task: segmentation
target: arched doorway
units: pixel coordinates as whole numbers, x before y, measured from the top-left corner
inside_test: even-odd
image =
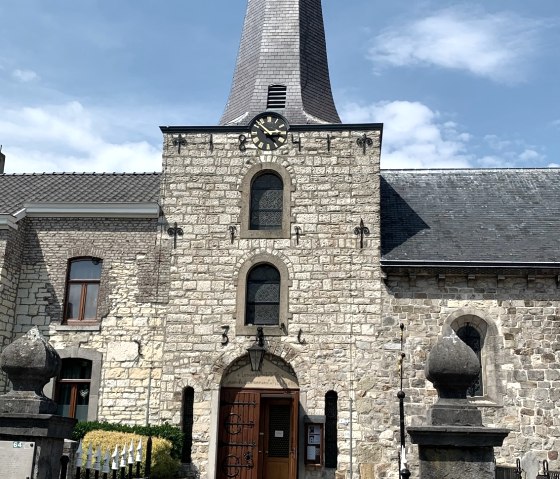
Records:
[[[261,372],[252,372],[248,356],[244,356],[233,362],[227,369],[222,380],[220,396],[218,455],[216,471],[218,479],[295,479],[297,475],[299,388],[297,378],[291,366],[279,357],[267,354]]]

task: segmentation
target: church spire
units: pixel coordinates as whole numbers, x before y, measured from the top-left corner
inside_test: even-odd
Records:
[[[332,96],[328,67],[321,0],[249,0],[231,92],[220,125],[248,124],[253,117],[262,111],[273,110],[282,114],[293,124],[341,123]]]

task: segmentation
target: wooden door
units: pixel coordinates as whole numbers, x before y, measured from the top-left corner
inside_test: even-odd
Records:
[[[217,471],[217,477],[221,479],[258,479],[257,456],[258,458],[257,448],[259,436],[260,412],[260,393],[253,391],[247,391],[232,389],[222,389],[220,402],[219,437],[219,443]]]
[[[261,444],[262,456],[262,473],[259,479],[287,479],[296,477],[297,458],[296,454],[297,446],[297,402],[293,396],[285,399],[271,398],[262,400],[261,436],[263,439]]]

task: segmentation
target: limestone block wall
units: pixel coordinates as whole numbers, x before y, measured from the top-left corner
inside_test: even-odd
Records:
[[[418,274],[413,280],[407,276],[390,275],[383,293],[382,319],[386,348],[392,347],[389,342],[400,322],[406,325],[406,348],[405,391],[407,395],[408,424],[421,424],[427,407],[432,404],[436,396],[435,391],[425,379],[424,368],[427,356],[444,324],[466,316],[470,322],[480,318],[490,326],[482,352],[482,361],[485,366],[484,382],[487,396],[471,400],[483,408],[484,424],[513,429],[502,448],[496,450],[498,463],[514,465],[516,457],[531,458],[530,462],[548,458],[551,470],[559,470],[558,453],[560,445],[560,291],[555,273],[514,273],[508,274],[489,274],[468,278],[466,274],[446,274],[444,280],[433,274]],[[386,357],[381,364],[394,371],[387,378],[378,376],[376,386],[366,394],[374,402],[383,403],[393,397],[394,389],[396,368]],[[397,439],[398,426],[394,415],[390,424],[393,434],[388,434],[388,439]],[[380,421],[384,414],[372,408],[374,421]],[[411,448],[413,458],[418,452]]]
[[[181,392],[187,385],[195,389],[195,410],[193,460],[196,469],[204,475],[209,471],[209,449],[216,431],[217,399],[222,375],[226,367],[245,353],[255,338],[242,333],[243,318],[238,317],[238,292],[245,279],[239,271],[254,258],[274,258],[286,267],[288,279],[288,310],[287,333],[267,337],[268,348],[292,366],[299,380],[302,406],[307,415],[324,415],[324,394],[332,389],[338,393],[339,427],[339,470],[349,469],[351,444],[355,462],[367,462],[367,450],[358,447],[372,427],[360,420],[361,399],[356,390],[357,384],[371,369],[370,358],[380,311],[379,226],[379,166],[380,132],[374,128],[366,131],[336,130],[301,131],[294,134],[294,140],[301,140],[301,149],[289,139],[287,145],[272,153],[260,152],[248,142],[245,151],[240,151],[239,133],[195,132],[169,133],[165,135],[162,203],[167,222],[181,227],[184,233],[171,253],[170,301],[167,316],[167,330],[162,381],[161,418],[177,424],[181,421]],[[292,185],[290,196],[290,238],[243,238],[242,218],[248,203],[248,189],[243,189],[244,179],[257,165],[267,170],[271,165],[287,174]],[[354,230],[361,220],[371,229],[362,249]],[[314,471],[308,469],[305,476],[334,477],[335,470]],[[364,133],[374,140],[364,153],[357,141]],[[302,234],[297,242],[294,227],[299,225]],[[228,334],[229,344],[222,346],[224,330]],[[232,243],[229,226],[235,226],[236,233]],[[328,135],[332,141],[328,152]]]
[[[15,335],[20,335],[36,324],[58,350],[95,352],[101,354],[100,377],[94,379],[100,384],[98,418],[118,422],[145,423],[148,404],[148,387],[150,383],[154,397],[150,401],[149,421],[157,423],[162,347],[164,336],[164,316],[161,312],[166,297],[169,271],[168,261],[162,256],[161,236],[158,232],[156,220],[75,218],[35,218],[30,221],[25,238],[15,316]],[[91,256],[103,259],[98,306],[99,325],[73,326],[62,324],[68,259],[81,256]]]
[[[18,286],[20,269],[21,256],[23,248],[23,239],[26,229],[26,223],[23,221],[18,230],[8,229],[4,230],[0,230],[0,351],[13,341],[14,321],[17,290]],[[4,373],[0,370],[0,393],[7,392],[7,379]]]

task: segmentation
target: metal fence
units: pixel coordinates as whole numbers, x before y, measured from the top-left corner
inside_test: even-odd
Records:
[[[85,465],[83,461],[84,453],[81,440],[73,458],[67,455],[61,456],[61,468],[60,479],[149,479],[151,474],[152,448],[152,438],[148,437],[146,448],[146,462],[142,463],[143,450],[141,438],[136,446],[132,440],[130,446],[116,447],[111,455],[108,450],[103,457],[100,445],[95,449],[90,445],[85,455]],[[69,470],[70,464],[75,464],[75,470]]]
[[[508,466],[496,466],[496,479],[533,479],[527,477],[521,467],[521,462],[518,458],[516,462],[516,467]],[[539,471],[535,479],[560,479],[560,471],[549,471],[548,461],[544,460],[540,466]]]

